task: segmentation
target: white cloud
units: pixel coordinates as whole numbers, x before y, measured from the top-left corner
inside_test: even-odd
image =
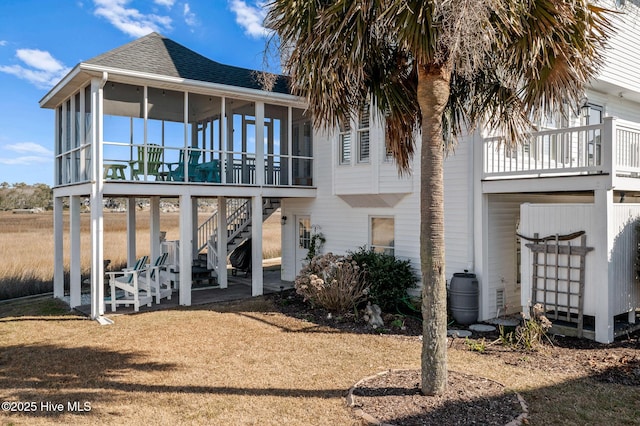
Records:
[[[142,13],[137,9],[126,7],[130,0],[93,0],[96,7],[94,15],[104,18],[121,31],[133,37],[140,37],[148,34],[152,32],[162,32],[165,30],[171,30],[172,19],[168,16],[162,16],[154,14],[146,14]],[[169,0],[157,0],[156,3],[163,4],[169,3]]]
[[[0,46],[5,46],[9,43],[5,40],[0,40]]]
[[[154,0],[154,3],[161,6],[166,6],[164,7],[170,8],[174,6],[175,0]]]
[[[59,71],[65,68],[63,64],[52,56],[49,52],[36,49],[18,49],[16,52],[16,56],[26,64],[39,70],[54,73]]]
[[[198,25],[198,21],[195,13],[192,12],[188,3],[184,4],[183,14],[185,22],[189,27],[194,27]]]
[[[54,155],[53,151],[47,148],[42,145],[32,142],[21,142],[3,146],[7,150],[19,153],[29,153],[43,155],[50,157]]]
[[[11,165],[31,165],[35,163],[51,163],[52,157],[25,156],[24,156],[20,157],[14,158],[4,158],[0,157],[0,164]]]
[[[27,81],[41,89],[49,89],[68,73],[70,69],[56,59],[48,52],[35,49],[20,49],[16,51],[16,57],[23,62],[26,66],[20,65],[0,65],[0,72],[10,74]]]
[[[257,38],[266,36],[271,32],[262,25],[267,12],[266,7],[264,2],[258,2],[253,5],[248,5],[244,0],[229,0],[229,7],[236,16],[236,21],[244,30],[245,34],[251,37]]]
[[[36,163],[51,163],[54,153],[50,150],[43,146],[32,142],[23,142],[19,143],[11,144],[3,146],[6,151],[10,151],[19,154],[29,154],[27,155],[20,155],[16,157],[0,157],[0,164],[11,165],[28,165]]]

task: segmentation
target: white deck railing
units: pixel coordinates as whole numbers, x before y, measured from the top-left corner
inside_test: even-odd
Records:
[[[504,137],[492,137],[484,139],[483,150],[483,178],[488,179],[496,178],[531,177],[608,173],[625,176],[640,177],[640,124],[629,122],[608,117],[600,124],[570,128],[547,130],[533,133],[529,141],[523,144],[512,147],[508,146]]]

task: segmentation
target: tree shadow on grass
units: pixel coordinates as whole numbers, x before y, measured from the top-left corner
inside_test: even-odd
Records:
[[[54,299],[51,295],[44,295],[40,297],[4,302],[0,302],[0,322],[29,321],[41,321],[45,320],[56,321],[75,321],[86,320],[86,317],[77,314],[70,310],[69,305],[63,301],[58,299]]]
[[[117,380],[132,370],[138,372],[153,372],[170,371],[177,367],[173,364],[145,361],[145,354],[133,352],[120,352],[84,346],[74,347],[65,347],[53,345],[39,344],[31,345],[25,344],[0,347],[0,392],[6,401],[35,401],[39,407],[42,402],[62,403],[66,407],[68,402],[89,400],[93,403],[109,402],[113,397],[113,393],[101,391],[107,389],[120,389]],[[64,414],[60,412],[51,412],[39,409],[26,414],[38,416],[47,416]]]
[[[434,397],[422,396],[419,387],[419,371],[413,369],[411,379],[407,379],[407,371],[402,372],[405,377],[395,371],[365,379],[356,385],[353,391],[355,408],[359,413],[384,423],[402,426],[413,425],[466,425],[470,424],[505,425],[526,411],[520,406],[516,393],[507,389],[500,390],[484,388],[482,382],[491,382],[479,377],[451,372],[447,394]],[[519,392],[527,406],[528,424],[560,425],[569,424],[636,424],[640,411],[640,388],[623,383],[609,383],[601,379],[618,373],[606,370],[601,373],[569,380],[556,384]]]
[[[65,414],[90,415],[90,412],[72,412],[67,410],[68,404],[89,402],[92,407],[91,413],[101,410],[109,410],[109,403],[117,404],[124,400],[132,402],[131,396],[123,396],[122,393],[147,393],[151,399],[153,394],[164,393],[214,395],[263,396],[303,398],[341,398],[346,396],[346,389],[324,389],[268,388],[165,384],[158,380],[151,383],[136,383],[130,379],[139,373],[148,374],[176,371],[181,367],[175,364],[146,361],[146,355],[141,352],[120,352],[85,346],[71,347],[38,344],[26,345],[0,346],[0,393],[5,401],[23,402],[28,401],[35,402],[37,410],[19,413],[28,416],[58,416]],[[41,403],[63,404],[64,411],[49,411],[41,409]]]

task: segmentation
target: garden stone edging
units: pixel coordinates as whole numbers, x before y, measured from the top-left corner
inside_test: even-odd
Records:
[[[413,370],[393,369],[383,371],[371,376],[366,377],[360,380],[351,387],[346,398],[347,406],[353,408],[354,408],[354,413],[370,424],[378,426],[395,426],[394,424],[386,423],[380,421],[360,408],[355,408],[356,402],[356,398],[353,394],[354,390],[362,384],[379,376],[393,372],[404,371],[411,371]],[[514,391],[515,394],[522,408],[522,413],[505,425],[506,426],[521,426],[528,416],[528,407],[525,400],[519,393]],[[494,380],[483,377],[480,377],[498,384],[503,387],[505,387],[503,384]]]

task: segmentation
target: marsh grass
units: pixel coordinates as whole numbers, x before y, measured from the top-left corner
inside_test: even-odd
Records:
[[[0,300],[52,291],[54,247],[53,234],[53,216],[51,212],[35,214],[13,214],[9,212],[0,212]],[[104,212],[104,256],[111,261],[110,270],[119,270],[127,263],[126,240],[127,218],[126,213]],[[265,258],[279,257],[281,244],[280,212],[276,211],[263,225],[263,253]],[[89,232],[90,218],[89,213],[81,213],[81,273],[83,278],[90,276],[91,249],[91,240]],[[148,255],[150,250],[149,231],[149,211],[136,211],[136,238],[137,256]],[[179,238],[179,212],[170,212],[160,214],[160,229],[167,232],[166,240],[174,240]],[[64,220],[64,236],[63,245],[66,283],[68,283],[68,271],[70,247],[69,242],[69,224],[68,215],[65,211]],[[201,212],[198,219],[200,224],[209,217],[211,213]]]

